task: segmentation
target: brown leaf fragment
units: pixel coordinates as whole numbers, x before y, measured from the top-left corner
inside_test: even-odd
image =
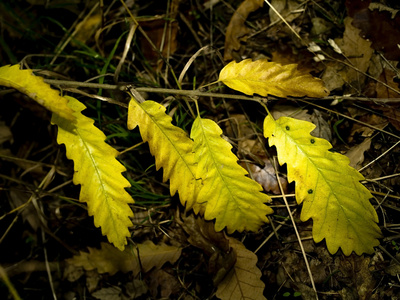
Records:
[[[399,98],[399,93],[395,91],[399,91],[399,84],[395,81],[396,73],[388,69],[384,69],[379,77],[379,82],[371,84],[374,88],[374,92],[366,96],[389,99],[392,98]],[[371,107],[375,110],[381,111],[387,117],[389,122],[398,130],[400,130],[400,105],[397,103],[391,103],[389,104],[372,104]],[[382,82],[394,89],[394,91],[381,83]]]
[[[221,282],[218,286],[216,294],[217,298],[225,300],[228,299],[234,300],[239,299],[266,299],[263,295],[265,284],[260,280],[261,272],[256,265],[257,261],[257,256],[251,251],[247,250],[243,244],[237,240],[229,237],[230,244],[237,254],[237,260],[235,265],[225,278]]]
[[[208,267],[208,271],[213,277],[213,282],[215,286],[221,281],[232,268],[236,261],[236,253],[230,246],[229,241],[223,232],[216,232],[214,226],[213,222],[206,221],[200,217],[195,217],[193,213],[187,216],[181,215],[183,222],[177,219],[178,222],[189,235],[188,242],[192,245],[203,250],[209,258]]]
[[[371,138],[366,138],[362,143],[353,147],[345,154],[350,160],[350,166],[356,169],[358,169],[361,167],[364,160],[364,152],[370,149],[371,143]]]
[[[276,9],[287,22],[291,22],[302,14],[302,12],[296,12],[294,11],[298,11],[301,6],[300,2],[296,0],[271,0],[270,2],[273,7]],[[282,19],[276,14],[274,10],[270,9],[269,12],[271,23],[277,22],[278,21]]]
[[[75,39],[76,40],[83,44],[86,44],[89,39],[92,38],[97,29],[101,26],[102,22],[102,16],[100,12],[86,18],[77,25],[75,30],[76,34]],[[75,43],[72,43],[73,46],[79,46]]]
[[[146,284],[143,280],[138,279],[134,279],[132,282],[128,282],[125,286],[125,292],[130,298],[127,299],[135,299],[140,297],[148,292],[148,288]]]
[[[396,254],[395,259],[396,257],[396,260],[394,259],[391,260],[390,265],[389,265],[385,268],[385,272],[390,275],[393,276],[398,276],[400,273],[400,264],[395,260],[399,261],[400,259],[400,254]]]
[[[237,9],[233,15],[228,25],[226,32],[225,45],[224,56],[224,60],[228,61],[233,59],[233,52],[239,50],[240,46],[240,41],[244,41],[246,39],[246,35],[249,33],[249,29],[246,27],[245,22],[249,14],[254,11],[263,6],[264,0],[244,0],[241,4]]]
[[[263,168],[260,167],[254,164],[248,164],[249,173],[252,175],[253,179],[261,185],[266,192],[271,192],[274,194],[281,194],[281,192],[277,179],[273,165],[266,156],[263,160],[265,164]],[[283,193],[287,193],[288,189],[288,183],[286,178],[282,176],[278,176],[283,189]]]
[[[355,69],[348,67],[342,69],[341,65],[337,66],[339,69],[334,70],[343,78],[343,83],[345,82],[353,86],[358,90],[354,92],[360,92],[365,80],[365,76],[361,72],[366,72],[369,66],[373,50],[371,47],[371,42],[367,41],[360,36],[360,30],[352,25],[352,18],[346,17],[344,21],[345,29],[342,39],[335,39],[336,44],[337,44],[347,58],[350,63]],[[328,79],[325,74],[322,79],[328,82],[329,78]]]
[[[358,297],[357,299],[370,299],[371,295],[373,291],[376,286],[376,281],[373,275],[374,271],[370,264],[371,258],[363,255],[359,256],[353,254],[348,257],[342,256],[340,259],[340,274],[337,274],[336,278],[341,281],[348,282],[350,279],[354,286],[357,291]]]
[[[92,293],[92,295],[95,299],[104,300],[121,300],[122,293],[122,289],[116,286],[112,286],[112,287],[103,288],[99,290]]]
[[[154,243],[147,239],[144,243],[137,245],[137,248],[130,249],[127,247],[123,252],[108,243],[101,243],[101,249],[92,248],[88,248],[89,253],[81,251],[79,255],[74,256],[73,258],[67,259],[67,263],[77,266],[82,266],[86,271],[97,269],[98,273],[109,273],[112,275],[120,271],[125,273],[131,271],[132,271],[135,276],[141,271],[147,272],[154,267],[161,268],[165,262],[173,263],[181,256],[181,249],[177,247],[164,244],[155,245]],[[137,255],[139,254],[140,258],[140,264]]]
[[[163,270],[154,270],[149,274],[149,278],[150,282],[149,285],[149,289],[151,294],[154,299],[171,299],[171,295],[177,294],[181,287],[181,285],[176,277]]]
[[[12,143],[13,139],[13,137],[12,133],[10,129],[4,122],[0,122],[0,146],[4,143],[8,141]]]
[[[319,110],[315,109],[310,110],[298,107],[292,105],[278,104],[273,107],[271,111],[272,116],[277,120],[281,117],[290,117],[305,121],[312,122],[316,127],[311,133],[313,136],[323,138],[331,142],[332,140],[332,133],[330,127],[328,123],[324,118],[322,114]]]
[[[153,17],[145,18],[138,21],[147,36],[139,35],[139,38],[143,54],[150,63],[157,66],[158,70],[160,70],[163,64],[163,60],[160,59],[159,54],[151,45],[147,39],[148,37],[161,53],[163,57],[167,58],[173,54],[174,54],[178,47],[178,41],[177,37],[179,26],[178,22],[176,21],[176,17],[179,11],[180,0],[172,0],[168,14],[162,15],[157,15]]]
[[[360,35],[363,38],[372,41],[372,48],[383,53],[387,60],[400,60],[400,50],[398,46],[399,42],[396,37],[400,36],[400,14],[398,13],[393,17],[393,10],[390,9],[382,10],[382,5],[380,6],[373,5],[370,0],[347,0],[346,5],[349,15],[354,19],[352,25],[361,30]]]
[[[360,123],[355,123],[352,128],[350,134],[348,138],[348,142],[352,142],[354,137],[354,136],[358,134],[363,137],[370,137],[374,134],[375,130],[375,129]],[[359,120],[363,122],[373,126],[378,129],[383,129],[388,125],[388,121],[384,118],[375,114],[364,114],[366,115],[361,116]]]

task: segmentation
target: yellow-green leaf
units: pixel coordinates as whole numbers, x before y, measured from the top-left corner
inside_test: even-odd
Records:
[[[94,121],[80,113],[86,108],[84,104],[73,98],[66,96],[69,101],[68,105],[74,112],[77,122],[74,124],[61,118],[57,115],[53,115],[52,122],[58,126],[58,133],[57,140],[59,144],[65,144],[67,158],[74,160],[74,169],[73,184],[81,184],[80,201],[87,203],[89,216],[94,216],[94,223],[96,227],[101,227],[102,233],[107,236],[108,240],[118,248],[123,250],[127,242],[126,237],[131,236],[128,227],[133,226],[130,217],[134,216],[128,204],[134,202],[130,195],[126,192],[125,188],[130,187],[128,180],[123,177],[121,173],[127,170],[116,158],[118,151],[113,148],[105,142],[105,134],[93,125]]]
[[[54,113],[65,119],[72,121],[75,120],[72,110],[67,105],[68,100],[64,97],[61,97],[58,92],[50,87],[50,85],[44,82],[42,77],[36,76],[32,73],[32,70],[20,70],[20,65],[14,65],[12,66],[9,65],[0,67],[0,85],[13,88],[25,94]]]
[[[311,75],[298,70],[296,64],[283,65],[263,59],[253,61],[249,58],[238,63],[232,61],[222,69],[218,79],[231,88],[249,95],[258,94],[262,96],[273,95],[280,97],[285,97],[289,96],[300,97],[306,96],[313,97],[326,97],[330,92],[325,88],[323,83],[320,79],[312,77]]]
[[[199,205],[195,205],[196,196],[198,192],[199,186],[195,176],[196,166],[192,149],[193,142],[184,131],[180,128],[171,124],[172,118],[165,113],[165,107],[153,101],[146,101],[140,104],[134,99],[130,100],[128,114],[128,129],[132,130],[137,126],[139,126],[141,136],[144,141],[149,143],[150,151],[155,158],[157,170],[164,168],[163,177],[164,181],[170,180],[170,192],[173,196],[178,190],[181,203],[189,209],[193,208],[197,214],[200,209]]]
[[[263,223],[268,222],[266,215],[273,213],[272,209],[263,203],[270,202],[270,198],[265,194],[261,192],[262,188],[258,183],[247,177],[248,172],[236,163],[238,159],[231,151],[232,146],[221,137],[222,131],[218,125],[211,120],[197,117],[192,127],[191,133],[191,137],[194,141],[193,147],[197,163],[198,163],[196,176],[202,181],[202,187],[198,196],[198,202],[205,205],[205,212],[204,216],[206,220],[216,219],[215,230],[220,231],[226,226],[229,234],[236,230],[238,231],[249,230],[254,231],[258,230]]]
[[[133,272],[134,277],[141,271],[147,272],[154,267],[161,268],[166,262],[175,263],[181,254],[181,248],[164,244],[155,245],[152,241],[148,240],[140,244],[137,244],[137,248],[132,248],[127,247],[124,251],[121,251],[109,244],[101,243],[101,249],[92,248],[88,248],[89,253],[80,251],[80,254],[66,260],[68,263],[78,267],[82,267],[88,271],[97,269],[98,273],[109,273],[112,275],[119,271],[126,273],[127,272]]]
[[[312,123],[282,116],[276,122],[269,114],[264,120],[264,134],[269,140],[270,146],[275,145],[277,149],[279,164],[287,164],[288,181],[296,181],[296,201],[303,204],[300,220],[304,221],[313,218],[313,238],[317,243],[325,238],[329,252],[333,254],[340,247],[345,255],[350,255],[353,250],[356,254],[370,253],[374,251],[373,247],[379,244],[378,238],[381,237],[381,232],[377,224],[379,218],[369,200],[373,195],[359,182],[365,178],[357,171],[349,165],[349,160],[346,156],[329,151],[332,147],[328,141],[311,136],[310,132],[316,127]]]

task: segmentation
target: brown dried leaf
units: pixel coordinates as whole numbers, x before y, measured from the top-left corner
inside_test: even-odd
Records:
[[[112,287],[103,288],[99,290],[94,292],[92,295],[95,299],[104,300],[121,300],[122,298],[122,289],[116,286],[112,286]]]
[[[215,232],[214,223],[205,221],[203,218],[195,217],[193,213],[187,216],[181,215],[183,222],[178,219],[176,220],[189,235],[188,242],[194,246],[203,250],[209,258],[208,267],[208,271],[212,276],[214,285],[217,285],[226,275],[232,268],[236,261],[236,253],[230,246],[229,241],[223,232]]]
[[[350,166],[356,169],[360,168],[364,160],[364,152],[370,149],[371,143],[371,138],[366,138],[362,143],[353,147],[345,154],[350,160]]]
[[[277,179],[273,165],[266,156],[263,160],[265,164],[263,168],[260,167],[254,164],[248,164],[249,172],[252,176],[255,181],[259,183],[263,187],[266,192],[271,192],[274,194],[281,194],[280,188]],[[283,189],[284,193],[287,193],[288,187],[288,183],[286,178],[282,176],[278,176]]]
[[[299,12],[295,13],[294,11],[298,10],[301,6],[299,3],[303,1],[291,0],[271,0],[271,4],[275,9],[277,11],[281,14],[287,22],[291,22],[302,14],[302,12]],[[271,23],[277,22],[278,21],[282,19],[271,9],[270,8],[269,13]]]
[[[127,272],[132,271],[135,276],[141,271],[147,272],[154,267],[161,268],[164,263],[169,262],[173,263],[181,256],[181,249],[177,247],[164,244],[155,245],[154,243],[147,239],[144,243],[137,245],[137,249],[129,249],[128,247],[122,252],[110,244],[104,243],[101,244],[101,249],[92,248],[88,247],[89,253],[80,251],[80,254],[66,260],[68,263],[77,266],[81,266],[86,270],[92,270],[96,269],[100,273],[109,273],[112,275],[119,271],[126,273]],[[137,256],[138,253],[140,257],[140,265]]]
[[[202,218],[193,214],[185,215],[181,214],[182,223],[179,219],[178,222],[189,236],[188,241],[191,245],[201,249],[210,257],[214,252],[218,251],[229,252],[229,242],[225,235],[223,231],[217,232],[215,231],[213,222],[209,221],[206,221]]]
[[[373,109],[382,111],[385,116],[387,117],[389,122],[398,130],[400,130],[400,105],[396,103],[391,104],[383,105],[372,105]],[[375,94],[377,95],[372,95],[372,97],[383,98],[395,98],[399,97],[399,93],[394,91],[381,83],[377,82],[375,86]],[[396,90],[399,91],[399,84],[393,80],[396,78],[396,73],[391,70],[387,69],[383,69],[383,71],[379,77],[379,80],[384,83]]]
[[[181,285],[176,277],[161,269],[162,270],[156,270],[152,271],[149,275],[149,289],[153,299],[171,299],[171,295],[178,293],[181,287]]]
[[[173,20],[166,21],[166,15],[162,15],[142,20],[139,23],[149,38],[158,49],[160,49],[162,45],[163,47],[161,50],[163,57],[168,57],[175,53],[178,47],[178,41],[177,37],[178,31],[178,22]],[[163,61],[159,59],[159,54],[152,47],[145,37],[139,34],[139,40],[141,45],[142,53],[151,64],[157,65],[158,69],[162,68]]]
[[[327,84],[328,89],[340,88],[345,82],[354,86],[359,90],[364,82],[365,76],[358,71],[366,72],[369,66],[373,51],[371,47],[371,42],[369,42],[360,37],[360,30],[352,25],[352,18],[346,17],[344,21],[345,29],[342,39],[336,39],[335,41],[344,54],[348,59],[352,66],[358,69],[359,71],[349,67],[344,68],[340,63],[330,68],[331,72],[325,72],[322,78]],[[334,73],[338,73],[343,80],[343,81],[336,77],[334,83],[330,82]],[[334,84],[336,86],[330,86]]]
[[[376,3],[371,3],[371,0],[347,0],[346,5],[349,15],[354,18],[352,24],[361,30],[360,35],[365,39],[372,40],[372,48],[383,53],[386,58],[390,60],[400,60],[400,50],[398,47],[398,40],[397,38],[400,34],[400,14],[398,13],[393,16],[393,10],[384,7],[384,5],[376,5]]]
[[[388,121],[384,118],[375,114],[364,114],[366,115],[361,116],[359,120],[363,122],[373,126],[379,129],[383,129],[388,125]],[[371,137],[375,131],[375,129],[359,123],[355,123],[352,128],[350,134],[347,141],[351,142],[356,134],[360,134],[363,137]]]
[[[224,56],[224,60],[228,61],[233,59],[233,51],[239,50],[240,46],[240,41],[246,39],[246,35],[249,33],[249,29],[245,26],[245,22],[249,14],[254,11],[263,6],[264,0],[244,0],[235,12],[232,17],[226,31],[225,46]]]
[[[10,126],[5,125],[5,123],[4,122],[0,122],[0,146],[4,143],[8,141],[12,143],[13,139],[13,136],[11,131],[9,127]]]
[[[266,299],[263,295],[265,285],[261,280],[261,271],[256,267],[257,257],[252,251],[247,250],[243,244],[237,240],[229,237],[229,241],[231,246],[237,254],[237,259],[236,263],[232,269],[228,274],[221,282],[218,286],[216,294],[217,297],[224,300],[229,299],[233,300],[240,299]]]
[[[290,117],[305,121],[312,122],[316,127],[311,133],[313,136],[323,138],[331,142],[332,140],[332,134],[331,129],[327,121],[323,117],[320,111],[316,109],[314,109],[311,111],[300,107],[296,107],[291,105],[283,105],[277,104],[279,105],[275,105],[271,111],[272,116],[277,120],[281,117]]]

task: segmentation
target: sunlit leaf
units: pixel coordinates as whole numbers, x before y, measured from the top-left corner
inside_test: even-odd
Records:
[[[140,104],[134,98],[129,102],[128,121],[128,129],[132,130],[137,126],[139,126],[141,136],[144,141],[149,143],[150,151],[155,157],[157,170],[163,167],[163,181],[170,180],[170,192],[173,196],[178,190],[181,203],[189,209],[193,207],[196,213],[200,210],[199,206],[195,204],[199,186],[195,176],[196,170],[196,165],[192,148],[193,142],[184,131],[180,128],[171,124],[172,118],[165,113],[165,107],[153,101],[146,101]]]
[[[259,229],[261,225],[268,221],[266,215],[273,213],[272,209],[263,203],[270,202],[270,198],[266,194],[261,193],[262,188],[258,183],[246,176],[248,175],[247,171],[237,164],[238,159],[231,151],[232,146],[221,137],[222,131],[216,123],[211,120],[197,117],[192,127],[191,133],[191,137],[194,141],[193,149],[195,153],[196,161],[198,163],[196,176],[201,179],[202,187],[199,193],[197,201],[201,204],[205,204],[205,212],[204,216],[206,220],[216,219],[215,228],[218,232],[226,226],[228,232],[248,230],[255,231]]]
[[[373,195],[359,182],[365,178],[357,171],[349,165],[349,160],[346,156],[329,151],[332,147],[328,141],[311,136],[310,132],[316,127],[312,123],[282,116],[276,122],[269,114],[264,120],[264,134],[269,140],[270,146],[275,145],[277,149],[279,164],[287,164],[288,181],[296,181],[296,201],[303,204],[300,220],[305,221],[312,218],[313,222],[313,237],[316,242],[320,242],[325,238],[329,253],[336,253],[340,246],[345,255],[350,255],[353,250],[356,254],[370,253],[374,251],[373,247],[379,244],[378,238],[382,236],[377,224],[378,220],[377,214],[369,200]]]
[[[67,96],[69,106],[75,113],[76,125],[62,118],[57,115],[53,115],[52,122],[58,126],[58,133],[57,140],[59,144],[65,144],[67,158],[74,160],[74,170],[73,183],[82,185],[79,200],[87,203],[89,216],[94,216],[94,223],[96,227],[101,227],[102,233],[107,236],[108,240],[118,248],[123,250],[127,242],[126,237],[131,236],[128,227],[133,226],[130,217],[134,216],[128,204],[135,202],[125,190],[125,188],[130,187],[128,180],[123,177],[121,173],[126,171],[125,167],[115,158],[119,152],[104,142],[106,137],[103,132],[93,125],[94,121],[80,113],[86,108],[84,104],[73,98]]]
[[[68,100],[64,97],[60,96],[58,91],[51,88],[50,85],[44,82],[42,77],[36,76],[32,73],[32,70],[21,70],[19,65],[6,66],[0,67],[0,85],[13,88],[25,94],[47,109],[63,118],[73,121],[74,119],[73,112],[67,105]]]
[[[312,77],[311,75],[298,70],[296,64],[283,65],[273,62],[269,62],[264,58],[253,62],[250,58],[237,63],[232,61],[222,69],[218,79],[228,86],[233,89],[249,95],[258,94],[262,96],[272,95],[280,97],[285,97],[289,96],[300,97],[306,96],[313,97],[326,97],[330,92],[325,88],[323,83],[320,79]]]

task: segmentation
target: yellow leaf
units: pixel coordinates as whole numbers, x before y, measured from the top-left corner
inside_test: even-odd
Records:
[[[129,182],[123,177],[121,173],[126,171],[125,167],[115,159],[119,152],[103,141],[106,138],[103,132],[93,125],[94,121],[81,113],[86,107],[82,103],[75,99],[67,96],[69,106],[74,112],[77,121],[75,125],[56,115],[53,115],[52,122],[58,126],[58,133],[57,140],[59,144],[65,144],[67,158],[74,160],[74,170],[73,183],[81,185],[80,202],[87,202],[89,215],[94,217],[94,223],[96,227],[101,227],[103,235],[107,235],[108,240],[118,248],[123,250],[127,242],[126,237],[131,236],[128,227],[133,226],[130,217],[134,216],[128,204],[134,202],[130,195],[126,192],[125,188],[130,186]]]
[[[273,213],[272,209],[263,203],[270,202],[270,198],[266,194],[261,193],[262,188],[258,183],[246,176],[248,172],[236,163],[238,159],[231,151],[232,146],[221,137],[222,131],[216,123],[210,120],[197,117],[192,127],[191,137],[194,141],[193,149],[198,163],[196,176],[201,179],[203,185],[199,193],[197,201],[201,204],[205,205],[205,212],[204,216],[206,220],[216,219],[215,230],[220,231],[226,226],[229,233],[246,230],[256,231],[263,223],[268,222],[266,215]]]
[[[165,114],[165,107],[153,101],[146,101],[140,104],[134,99],[130,100],[128,114],[128,129],[132,130],[138,125],[143,141],[148,142],[152,154],[155,158],[157,170],[164,168],[163,177],[164,181],[170,180],[170,192],[173,196],[178,190],[181,203],[189,209],[193,208],[197,214],[200,208],[195,202],[199,187],[198,181],[196,179],[195,174],[196,166],[192,149],[193,142],[182,129],[171,124],[172,119],[169,115]]]
[[[92,248],[88,248],[89,253],[80,251],[80,254],[68,259],[67,262],[75,266],[82,267],[88,271],[97,269],[98,273],[109,273],[112,275],[120,271],[125,273],[132,271],[134,276],[135,276],[141,271],[147,272],[154,267],[161,268],[166,262],[175,263],[181,254],[181,248],[164,244],[156,245],[151,240],[147,240],[141,244],[137,244],[137,248],[127,248],[123,251],[121,251],[109,244],[105,243],[101,243],[101,249]]]
[[[67,120],[74,121],[73,111],[66,105],[68,101],[65,97],[61,97],[58,92],[50,87],[50,85],[44,82],[42,77],[36,76],[32,73],[32,70],[20,70],[20,65],[14,65],[12,66],[8,65],[6,66],[0,67],[0,85],[13,88],[25,94],[54,113]]]
[[[276,122],[269,114],[264,120],[264,134],[269,140],[270,146],[275,145],[277,149],[279,164],[287,164],[288,181],[296,181],[296,201],[303,204],[300,220],[304,221],[313,218],[313,237],[315,242],[319,242],[325,238],[329,253],[336,253],[340,246],[345,255],[350,255],[352,251],[359,255],[364,252],[369,254],[374,251],[373,247],[379,244],[378,238],[382,236],[377,223],[379,218],[369,200],[373,195],[359,182],[365,178],[357,171],[349,165],[349,160],[346,156],[329,151],[332,147],[328,141],[311,136],[310,132],[316,127],[312,123],[282,116]]]
[[[280,97],[285,97],[289,96],[300,97],[306,96],[313,97],[326,97],[330,92],[325,88],[323,83],[320,79],[312,77],[310,74],[299,71],[296,64],[291,64],[282,66],[278,63],[273,62],[269,62],[265,59],[254,61],[247,59],[237,63],[233,60],[221,70],[219,80],[231,88],[239,91],[248,95],[258,94],[262,96],[273,95]]]
[[[257,300],[266,299],[263,295],[265,285],[261,279],[261,271],[256,267],[257,257],[252,251],[247,250],[243,244],[235,239],[229,237],[230,245],[237,254],[237,259],[235,265],[218,286],[216,296],[220,299],[225,300],[248,299],[252,299]]]

